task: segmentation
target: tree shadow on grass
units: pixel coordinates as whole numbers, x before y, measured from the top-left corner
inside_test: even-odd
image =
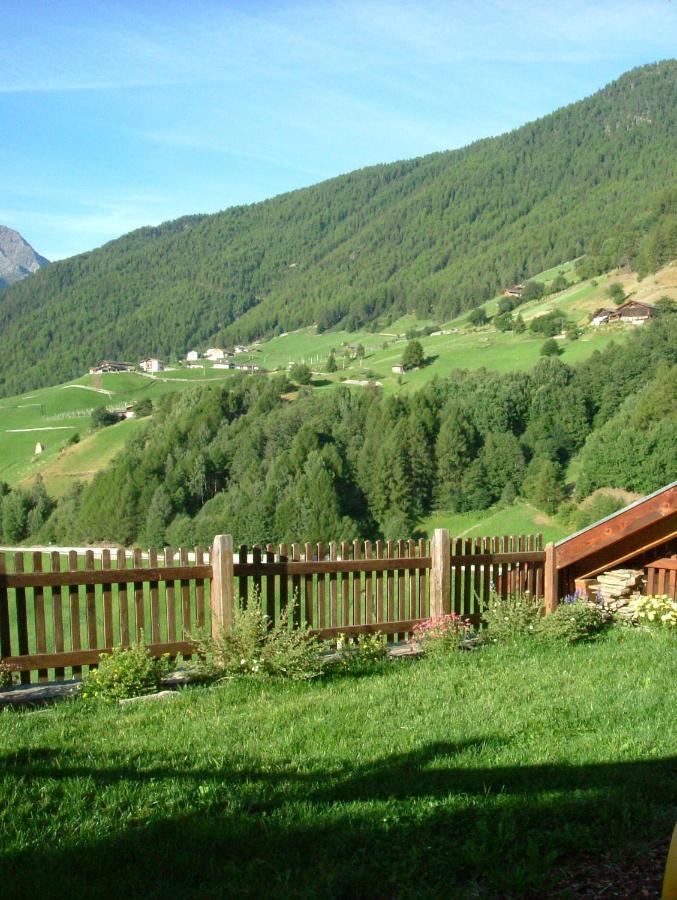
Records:
[[[205,897],[362,898],[452,897],[545,897],[556,880],[558,866],[579,854],[626,848],[669,832],[677,788],[677,758],[583,765],[467,766],[458,758],[500,747],[505,741],[497,737],[457,742],[431,742],[417,750],[346,768],[301,769],[291,760],[267,770],[238,757],[214,768],[190,768],[190,760],[163,760],[142,769],[111,765],[110,759],[72,761],[48,749],[5,755],[0,761],[0,778],[44,781],[84,779],[93,785],[91,817],[98,805],[123,784],[141,792],[151,779],[156,787],[150,808],[140,801],[136,821],[107,837],[83,838],[57,848],[51,839],[32,849],[3,854],[3,897]]]

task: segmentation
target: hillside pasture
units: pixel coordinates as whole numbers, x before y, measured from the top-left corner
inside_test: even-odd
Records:
[[[561,539],[567,532],[566,528],[527,501],[520,500],[507,507],[498,507],[461,513],[456,513],[446,510],[437,510],[418,524],[418,530],[426,537],[431,538],[435,528],[447,528],[453,538],[542,533],[544,543]]]

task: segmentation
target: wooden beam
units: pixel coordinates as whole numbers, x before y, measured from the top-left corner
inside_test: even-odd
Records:
[[[558,568],[565,568],[608,547],[613,544],[630,539],[645,529],[657,525],[661,534],[668,535],[677,531],[677,485],[673,485],[663,491],[640,501],[576,535],[558,542],[557,549]],[[658,525],[663,522],[663,526]]]

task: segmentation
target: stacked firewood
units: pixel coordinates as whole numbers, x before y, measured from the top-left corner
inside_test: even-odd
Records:
[[[602,602],[606,608],[624,618],[632,618],[635,612],[635,608],[638,597],[642,594],[644,586],[644,571],[635,569],[616,569],[597,576],[596,580],[587,583],[590,598]]]

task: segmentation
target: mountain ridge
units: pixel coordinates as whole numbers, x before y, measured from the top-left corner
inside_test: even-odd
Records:
[[[324,330],[339,323],[348,330],[409,311],[443,320],[483,302],[507,282],[585,254],[602,258],[604,270],[632,255],[659,188],[677,180],[676,60],[635,69],[591,96],[496,138],[484,138],[463,148],[359,170],[249,206],[234,207],[212,215],[195,215],[131,232],[100,248],[58,263],[5,293],[0,308],[1,393],[8,394],[70,378],[101,357],[145,355],[179,356],[192,344],[250,339],[313,324]]]

